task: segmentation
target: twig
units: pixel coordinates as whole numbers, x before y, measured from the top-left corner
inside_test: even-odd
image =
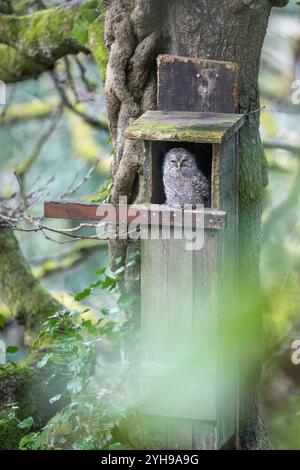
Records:
[[[55,129],[60,118],[62,114],[63,108],[62,103],[53,111],[50,124],[42,133],[30,155],[23,160],[16,168],[16,172],[20,178],[23,178],[25,174],[31,167],[38,157],[43,147]]]
[[[85,176],[83,177],[81,181],[79,181],[74,187],[74,183],[72,183],[69,187],[59,198],[60,199],[64,199],[65,197],[75,193],[76,192],[90,179],[93,173],[96,169],[101,159],[99,156],[93,166],[89,169]]]
[[[62,85],[59,79],[53,71],[52,75],[56,88],[58,91],[61,97],[63,104],[69,109],[79,116],[86,122],[93,127],[99,130],[99,129],[103,131],[108,131],[108,127],[107,124],[86,114],[75,107],[70,101],[63,86]]]
[[[267,106],[263,106],[255,110],[245,113],[244,112],[244,116],[249,116],[249,115],[258,113],[267,108],[265,107]]]
[[[279,140],[272,139],[264,142],[264,147],[267,149],[273,149],[284,150],[288,152],[293,154],[297,159],[300,159],[300,147],[290,144],[286,142],[279,141]]]

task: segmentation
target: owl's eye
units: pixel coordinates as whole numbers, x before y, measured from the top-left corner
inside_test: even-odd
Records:
[[[174,159],[169,160],[172,162],[170,163],[176,163],[176,160]]]

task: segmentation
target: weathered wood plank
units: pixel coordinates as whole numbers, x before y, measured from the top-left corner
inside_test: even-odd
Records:
[[[218,407],[218,416],[217,423],[219,447],[223,446],[227,443],[228,437],[234,435],[238,426],[237,407],[237,381],[238,371],[237,360],[238,356],[237,347],[237,340],[238,336],[237,325],[237,250],[238,242],[237,238],[238,224],[237,161],[236,138],[234,137],[221,146],[214,146],[214,161],[219,162],[213,172],[213,185],[217,184],[213,191],[215,206],[228,210],[228,225],[225,231],[218,232],[219,241],[218,246],[218,320],[219,328],[222,333],[220,337],[220,350],[223,357],[222,366],[219,370]],[[232,175],[231,179],[227,175]]]
[[[161,205],[154,208],[150,209],[145,205],[134,205],[126,207],[114,206],[110,204],[86,203],[65,201],[67,202],[58,201],[44,202],[44,216],[47,218],[53,218],[79,220],[102,221],[108,223],[121,224],[129,224],[138,220],[141,225],[166,226],[170,225],[171,227],[178,226],[195,227],[216,230],[223,230],[226,226],[226,212],[215,209],[204,208],[203,212],[198,210],[188,210],[182,211],[165,205]],[[203,213],[203,226],[199,226],[199,215]]]
[[[216,309],[214,308],[217,303],[216,288],[217,271],[214,265],[217,261],[217,256],[212,257],[217,251],[217,237],[205,233],[205,249],[198,251],[185,251],[186,240],[142,240],[142,327],[141,332],[142,344],[141,393],[150,393],[141,408],[145,413],[162,414],[169,413],[169,425],[165,430],[168,442],[174,444],[168,448],[193,449],[193,434],[201,425],[201,421],[195,422],[195,420],[211,420],[213,424],[210,428],[214,437],[217,407],[215,391],[215,380],[216,376],[214,356],[216,335],[214,326],[206,330],[206,325],[216,325]],[[162,376],[158,373],[151,379],[147,366],[149,362],[160,364],[162,368],[174,367],[174,376],[164,382]],[[153,438],[155,439],[155,420],[153,419]],[[190,420],[183,420],[189,416]],[[181,416],[182,420],[177,419]]]
[[[222,143],[236,133],[244,123],[244,115],[234,114],[215,113],[177,112],[148,111],[128,127],[125,133],[125,138],[136,140],[187,142],[208,143]]]
[[[239,104],[238,97],[238,67],[235,63],[165,55],[158,56],[158,67],[159,71],[158,80],[158,99],[159,109],[163,111],[191,111],[225,113],[237,113]]]

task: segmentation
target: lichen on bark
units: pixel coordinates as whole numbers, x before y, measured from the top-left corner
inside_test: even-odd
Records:
[[[102,2],[95,0],[74,0],[63,5],[22,16],[0,14],[0,47],[2,59],[0,66],[0,79],[8,83],[36,77],[45,70],[51,69],[57,60],[69,54],[76,54],[80,52],[88,53],[87,43],[88,39],[88,28],[103,12]]]

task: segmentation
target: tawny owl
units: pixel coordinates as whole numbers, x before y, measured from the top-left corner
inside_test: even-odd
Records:
[[[184,148],[173,148],[166,154],[163,167],[163,180],[166,197],[166,204],[176,206],[183,206],[186,204],[191,204],[194,206],[197,204],[203,204],[206,206],[210,206],[210,186],[207,179],[198,167],[195,156]]]

